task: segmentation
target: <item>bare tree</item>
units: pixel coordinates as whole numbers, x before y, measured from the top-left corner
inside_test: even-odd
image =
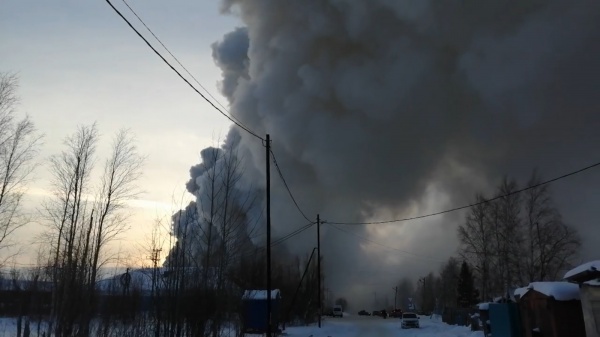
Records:
[[[553,203],[548,185],[544,185],[527,190],[524,196],[524,224],[526,232],[524,246],[525,258],[525,277],[527,282],[551,280],[556,279],[559,272],[569,266],[569,262],[577,255],[581,244],[576,231],[564,223],[559,211]],[[527,186],[534,186],[540,183],[541,179],[538,173],[534,170]]]
[[[75,134],[66,139],[65,144],[67,149],[50,159],[53,176],[53,188],[55,197],[46,204],[45,212],[49,225],[48,237],[51,243],[53,279],[52,311],[50,328],[56,336],[89,335],[89,323],[92,317],[95,303],[95,287],[99,268],[103,265],[102,254],[106,245],[127,227],[126,217],[123,211],[128,200],[136,196],[135,183],[139,176],[143,158],[139,156],[131,137],[126,130],[118,132],[112,145],[112,151],[104,167],[99,186],[94,186],[92,176],[95,160],[95,151],[98,140],[98,131],[95,125],[80,127]]]
[[[18,78],[13,74],[0,73],[0,249],[6,248],[11,245],[10,236],[18,229],[29,223],[30,219],[23,210],[22,203],[26,184],[33,169],[34,160],[39,147],[41,138],[37,133],[32,121],[26,116],[18,120],[15,115],[15,107],[18,101],[16,90],[18,86]]]
[[[492,247],[494,231],[490,217],[490,204],[482,203],[485,199],[483,195],[477,193],[476,198],[476,206],[471,208],[464,224],[458,227],[458,234],[461,245],[460,252],[462,257],[473,265],[483,300],[488,298],[490,278],[490,267],[493,262]]]
[[[68,137],[65,141],[66,150],[50,158],[51,171],[53,175],[52,185],[54,196],[45,206],[45,212],[49,226],[48,236],[51,243],[51,262],[53,288],[51,314],[48,335],[54,330],[55,336],[71,336],[76,322],[81,319],[80,313],[84,310],[82,298],[89,272],[89,264],[87,259],[82,259],[81,250],[82,246],[89,247],[91,238],[86,234],[91,232],[93,218],[88,198],[92,191],[92,187],[90,182],[98,136],[96,125],[88,127],[80,127],[73,135]]]
[[[477,205],[471,208],[464,224],[458,227],[458,234],[461,244],[461,255],[474,267],[474,274],[482,299],[488,299],[492,296],[506,296],[512,288],[534,281],[551,280],[556,279],[558,272],[569,266],[569,262],[577,255],[580,247],[580,240],[575,230],[564,223],[557,208],[553,203],[547,186],[539,186],[528,190],[524,193],[515,193],[519,188],[514,180],[505,177],[497,189],[496,196],[503,196],[492,202],[485,202],[485,198],[481,195],[476,196]],[[539,175],[534,171],[527,186],[534,186],[540,183]]]

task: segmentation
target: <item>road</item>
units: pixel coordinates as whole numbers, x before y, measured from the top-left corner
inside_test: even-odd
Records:
[[[421,317],[421,329],[400,329],[401,320],[397,318],[391,318],[385,319],[378,317],[352,316],[348,316],[343,318],[328,318],[324,321],[321,329],[313,326],[305,327],[295,327],[287,329],[284,336],[295,337],[404,337],[431,337],[435,336],[446,337],[481,337],[467,328],[446,325],[438,320],[427,317]]]

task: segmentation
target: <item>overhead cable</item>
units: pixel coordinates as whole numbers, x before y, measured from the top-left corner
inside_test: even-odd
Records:
[[[287,183],[282,173],[274,154],[272,150],[270,152],[273,159],[273,161],[279,176],[283,183],[289,195],[300,214],[304,217],[307,221],[312,222],[306,215],[300,207],[296,200]]]
[[[137,13],[129,4],[126,0],[122,0],[123,2],[133,14],[148,31],[160,44],[169,54],[185,71],[201,88],[205,91],[207,95],[215,101],[223,110],[228,112],[227,108],[220,103],[218,99],[213,96],[210,91],[201,84],[196,78],[179,60],[160,39]],[[230,114],[230,116],[237,121],[241,123],[236,117]]]
[[[566,178],[590,169],[600,166],[600,162],[599,162],[580,169],[531,186],[530,186],[498,196],[488,199],[483,200],[478,202],[433,213],[411,217],[398,219],[380,221],[364,222],[342,222],[328,221],[329,224],[346,225],[359,225],[382,224],[402,222],[425,218],[443,214],[452,212],[473,207],[484,204],[529,190],[554,182],[561,179]]]
[[[327,223],[332,227],[337,230],[359,238],[359,239],[379,246],[387,249],[395,251],[418,258],[425,259],[437,262],[443,262],[442,260],[428,256],[416,254],[411,252],[388,246],[355,233],[341,228],[330,223]]]
[[[157,51],[147,39],[132,25],[128,19],[124,17],[122,13],[112,4],[110,0],[105,0],[110,6],[128,25],[152,50],[156,55],[160,57],[162,61],[166,64],[189,86],[207,102],[216,110],[222,115],[229,119],[233,123],[251,135],[263,141],[265,140],[263,138],[239,122],[216,106],[215,104],[196,88],[169,62],[165,58],[161,53]]]

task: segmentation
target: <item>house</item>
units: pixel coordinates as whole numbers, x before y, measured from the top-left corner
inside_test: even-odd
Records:
[[[585,328],[578,285],[566,282],[532,282],[527,287],[515,289],[514,295],[518,302],[518,306],[520,314],[523,336],[528,337],[535,337],[539,336],[550,337],[586,337]]]
[[[596,260],[581,265],[567,272],[564,277],[564,280],[577,284],[579,288],[581,303],[584,319],[586,333],[587,337],[600,337],[600,260]]]

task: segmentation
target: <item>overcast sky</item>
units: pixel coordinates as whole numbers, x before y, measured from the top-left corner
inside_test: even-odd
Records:
[[[179,202],[189,178],[189,167],[198,162],[201,149],[225,137],[229,124],[225,118],[219,115],[173,73],[113,11],[105,1],[70,1],[8,0],[2,2],[0,13],[0,71],[17,73],[20,80],[18,114],[29,114],[39,130],[45,135],[40,160],[43,164],[47,157],[61,150],[62,140],[79,126],[96,122],[103,137],[99,147],[101,151],[107,147],[114,132],[123,127],[130,128],[137,138],[140,151],[148,157],[141,184],[145,192],[139,201],[129,238],[138,241],[157,215],[163,216],[180,207]],[[131,1],[130,4],[177,57],[211,93],[224,102],[217,88],[220,73],[211,56],[211,45],[240,23],[234,17],[219,15],[218,1],[206,0],[152,1]],[[30,186],[29,204],[36,205],[45,197],[48,181],[47,166],[42,165],[35,172],[35,183]],[[134,24],[143,29],[120,0],[112,1]],[[38,226],[32,224],[19,233],[25,238],[31,238],[30,234],[38,231]],[[173,195],[178,201],[173,205]]]

